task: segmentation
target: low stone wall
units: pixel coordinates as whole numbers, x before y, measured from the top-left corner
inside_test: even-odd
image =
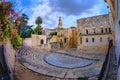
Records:
[[[59,43],[55,42],[52,42],[54,43],[50,43],[41,45],[40,46],[41,49],[45,49],[49,51],[52,50],[59,49]]]
[[[11,72],[14,68],[15,56],[15,51],[12,46],[9,40],[6,45],[4,47],[4,52],[6,60],[7,66],[10,68]]]
[[[46,49],[44,50],[50,51],[51,49],[51,45],[49,44],[43,44],[39,46],[41,49]]]
[[[59,47],[59,43],[55,42],[54,43],[50,43],[51,47],[51,49],[58,49]]]
[[[32,47],[32,38],[26,38],[24,39],[23,40],[23,45]]]

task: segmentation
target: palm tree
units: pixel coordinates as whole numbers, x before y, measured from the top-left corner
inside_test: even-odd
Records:
[[[42,25],[41,27],[42,22],[42,18],[40,16],[38,17],[37,18],[35,22],[37,25],[37,27],[35,29],[37,33],[38,34],[42,34]]]
[[[37,25],[43,24],[42,23],[42,18],[39,16],[38,16],[35,22]]]

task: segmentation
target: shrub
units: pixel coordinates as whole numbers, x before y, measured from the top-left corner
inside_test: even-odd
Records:
[[[57,35],[57,32],[51,32],[50,35],[53,35],[51,36],[56,35]]]
[[[15,38],[10,40],[12,41],[11,42],[15,50],[17,47],[17,46],[22,44],[22,39],[21,41],[20,35],[16,34]]]

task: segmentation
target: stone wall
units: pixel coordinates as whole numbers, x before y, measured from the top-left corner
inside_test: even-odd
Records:
[[[32,46],[32,38],[25,38],[23,41],[23,45],[28,46]]]
[[[77,46],[77,32],[76,27],[70,27],[72,28],[62,29],[58,30],[58,35],[57,33],[58,39],[58,43],[60,44],[60,48],[65,48],[63,49],[68,48],[76,48]]]
[[[15,51],[12,46],[9,40],[6,45],[4,47],[4,52],[6,60],[7,65],[10,69],[11,71],[14,70],[14,66],[15,58]]]
[[[109,18],[109,14],[104,14],[106,15],[102,15],[90,17],[77,20],[78,27],[77,30],[78,41],[78,45],[77,49],[81,51],[81,52],[85,52],[92,53],[90,52],[99,53],[107,53],[108,47],[108,43],[111,38],[114,42],[114,37],[112,33],[113,33],[113,25]]]
[[[39,44],[40,46],[40,42],[39,40],[38,42],[39,38],[37,35],[33,35],[31,36],[32,40],[32,47],[38,47]]]
[[[94,36],[96,35],[86,36],[82,36],[82,45],[81,43],[80,45],[81,41],[79,40],[78,50],[83,52],[92,53],[107,53],[108,47],[109,42],[108,37],[111,39],[111,34],[107,35],[98,35]],[[88,42],[86,44],[86,38],[88,38]],[[94,38],[94,42],[92,42],[92,38]],[[100,41],[100,38],[102,38],[102,41]]]
[[[49,41],[49,43],[58,42],[58,36],[55,36],[55,35],[51,37]]]
[[[116,8],[115,6],[116,10],[115,20],[116,18],[115,23],[115,32],[116,46],[116,51],[117,63],[120,63],[120,1],[118,0],[116,0]]]
[[[36,34],[32,35],[31,39],[32,37],[32,47],[37,47],[43,44],[47,44],[47,36],[45,35],[34,35]]]
[[[51,49],[55,49],[54,50],[59,48],[59,43],[55,42],[54,43],[50,43],[51,47]]]

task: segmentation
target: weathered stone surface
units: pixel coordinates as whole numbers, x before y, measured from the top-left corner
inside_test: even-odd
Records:
[[[22,47],[21,49],[18,50],[19,53],[19,55],[18,55],[20,57],[19,59],[20,59],[21,62],[22,62],[22,64],[28,68],[34,71],[45,75],[48,75],[49,76],[59,77],[59,78],[78,78],[78,77],[91,77],[92,76],[98,75],[100,70],[99,70],[99,66],[98,67],[99,63],[97,63],[98,61],[95,60],[94,59],[84,58],[84,57],[74,57],[79,54],[78,53],[76,53],[76,50],[72,50],[72,52],[74,52],[75,54],[70,53],[71,50],[69,50],[68,51],[67,50],[65,52],[68,52],[64,54],[64,53],[46,52],[42,50],[38,50],[38,49],[33,49],[29,47]],[[53,66],[46,63],[43,58],[45,58],[45,56],[49,54],[50,56],[48,56],[48,58],[46,58],[47,60],[52,62],[51,60],[53,59],[54,60],[53,63],[54,63],[54,61],[56,61],[56,65],[58,63],[59,60],[62,60],[62,62],[64,63],[64,65],[61,64],[62,66],[65,66],[65,65],[67,66],[70,67],[71,65],[70,65],[71,63],[78,63],[73,66],[72,66],[71,68],[63,68],[62,67],[60,68],[61,67]],[[72,67],[74,67],[74,66],[78,66],[78,65],[86,65],[85,67],[82,66],[81,68],[80,67],[79,68],[77,67],[77,68],[74,68],[72,69]],[[93,63],[91,65],[86,65],[87,64]],[[55,57],[56,59],[54,60]],[[68,55],[67,53],[69,53]],[[70,56],[69,54],[71,54]],[[48,59],[51,59],[51,60]],[[92,58],[92,56],[91,57]],[[79,61],[81,61],[79,62]],[[64,51],[63,51],[64,52]],[[67,55],[66,54],[67,54]],[[94,58],[94,57],[93,58]],[[58,60],[58,61],[57,60]]]

